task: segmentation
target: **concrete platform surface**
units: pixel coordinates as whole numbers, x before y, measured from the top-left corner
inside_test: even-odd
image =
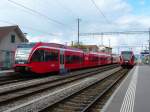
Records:
[[[0,70],[0,77],[2,76],[6,76],[13,75],[10,73],[14,73],[14,70],[10,69],[12,70]]]
[[[0,70],[0,73],[5,73],[14,72],[14,70],[10,69],[12,70]]]
[[[128,75],[121,84],[116,90],[107,102],[105,106],[103,107],[102,112],[150,112],[150,66],[144,65],[141,66],[137,65],[130,71]]]

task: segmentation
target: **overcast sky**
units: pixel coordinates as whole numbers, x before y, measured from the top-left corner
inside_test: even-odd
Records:
[[[64,44],[68,43],[69,44],[73,41],[77,41],[77,18],[81,18],[80,25],[80,33],[92,32],[90,33],[97,32],[117,31],[140,30],[147,30],[150,26],[150,0],[1,0],[0,7],[0,26],[9,25],[13,25],[17,24],[21,28],[23,32],[28,33],[27,36],[30,42],[40,41],[47,42],[55,42]],[[109,39],[112,46],[116,46],[125,45],[131,46],[136,45],[148,44],[148,35],[116,35],[104,36],[103,41],[104,45],[109,45]],[[87,37],[81,37],[81,41],[85,44],[97,44],[97,45],[101,44],[101,40],[100,36],[89,36]],[[141,47],[137,47],[132,49],[136,52],[140,52]],[[40,14],[38,14],[28,10],[28,9],[40,12]],[[98,8],[97,9],[92,1],[94,1]],[[99,10],[104,14],[102,15]],[[125,48],[128,49],[130,48]]]

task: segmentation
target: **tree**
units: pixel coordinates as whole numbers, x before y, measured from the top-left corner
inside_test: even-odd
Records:
[[[82,42],[79,43],[79,46],[77,42],[75,42],[75,43],[71,45],[71,47],[83,49],[87,49],[86,48],[85,44],[84,46]]]

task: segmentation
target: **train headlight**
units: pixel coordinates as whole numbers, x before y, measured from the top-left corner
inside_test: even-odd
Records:
[[[31,69],[31,67],[25,67],[25,71],[30,71]]]

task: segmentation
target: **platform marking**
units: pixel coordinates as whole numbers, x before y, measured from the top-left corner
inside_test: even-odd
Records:
[[[120,112],[133,112],[134,108],[135,95],[136,91],[136,87],[138,78],[138,74],[139,66],[137,66],[131,80],[128,88],[125,95],[123,102],[121,107]]]
[[[102,109],[101,112],[108,112],[107,109],[108,107],[111,103],[115,96],[121,88],[125,82],[129,79],[130,75],[133,75],[131,74],[135,71],[136,65],[128,74],[126,78],[125,76],[125,78],[121,83],[119,86],[114,92],[108,100]]]

